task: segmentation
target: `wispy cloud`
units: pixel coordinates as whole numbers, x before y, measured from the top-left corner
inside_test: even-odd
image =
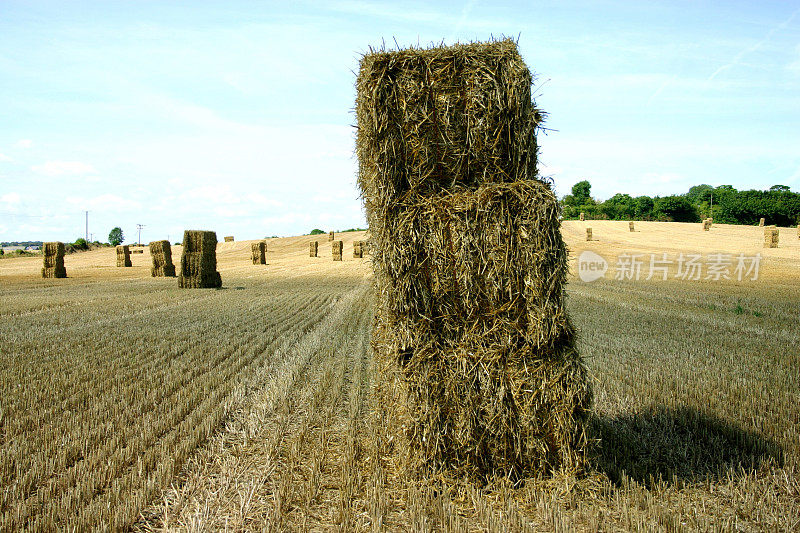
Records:
[[[800,75],[800,43],[795,48],[795,60],[787,65],[786,68],[791,72],[796,75]]]
[[[738,65],[746,55],[756,51],[769,41],[775,33],[787,27],[798,14],[800,14],[800,8],[798,8],[786,19],[780,23],[772,27],[768,33],[761,40],[754,44],[741,50],[729,63],[721,66],[709,76],[708,81],[711,81],[724,71]]]
[[[18,148],[23,149],[31,148],[33,144],[33,141],[29,139],[21,139],[14,144],[14,147]]]
[[[12,158],[1,153],[0,154],[0,161],[6,161],[6,162],[14,160]]]
[[[31,166],[31,169],[36,173],[51,177],[60,176],[72,176],[96,173],[96,169],[91,164],[75,161],[49,161],[43,164]]]
[[[649,106],[655,98],[659,96],[663,91],[666,87],[674,82],[678,79],[677,74],[668,79],[663,82],[653,94],[648,98],[647,105]]]
[[[458,34],[461,30],[468,19],[470,14],[477,3],[477,0],[468,0],[464,6],[460,17],[455,27],[451,33],[448,38],[448,42],[452,43],[455,39]]]
[[[383,4],[371,2],[349,1],[344,1],[329,6],[329,8],[335,11],[401,21],[420,22],[433,22],[439,20],[443,17],[442,13],[433,11],[429,11],[418,9],[407,9],[394,3],[387,3]]]
[[[0,203],[5,204],[5,207],[15,206],[21,204],[21,196],[17,193],[13,192],[11,193],[7,193],[1,196],[0,197]]]

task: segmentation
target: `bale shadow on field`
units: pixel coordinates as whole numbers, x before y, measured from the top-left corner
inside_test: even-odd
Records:
[[[611,417],[593,416],[589,425],[590,439],[599,439],[591,458],[596,469],[605,473],[616,484],[621,483],[623,473],[648,487],[659,480],[681,483],[721,479],[729,472],[756,471],[762,464],[771,461],[782,466],[784,458],[783,450],[777,443],[761,435],[741,428],[730,422],[687,406],[676,410],[661,408]]]

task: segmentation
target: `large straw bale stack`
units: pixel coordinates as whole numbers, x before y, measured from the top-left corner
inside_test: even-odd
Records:
[[[117,245],[116,248],[117,259],[116,264],[117,267],[131,267],[132,263],[130,257],[130,251],[128,245]]]
[[[267,246],[265,241],[259,241],[251,244],[252,260],[253,265],[266,265],[266,254]]]
[[[317,257],[318,255],[318,241],[312,241],[310,242],[309,243],[309,256],[312,257]]]
[[[363,256],[363,241],[357,240],[353,242],[353,257],[356,258],[362,258]]]
[[[225,236],[224,238],[224,242],[234,242],[234,236]]]
[[[216,233],[212,231],[185,230],[183,244],[183,253],[181,259],[181,269],[179,277],[179,288],[217,288],[222,286],[221,277],[216,268],[216,250],[217,240]]]
[[[333,241],[335,239],[335,235],[334,231],[330,231],[328,235],[328,239],[329,241]]]
[[[566,250],[560,232],[558,202],[549,185],[537,178],[535,130],[542,117],[531,103],[531,76],[511,39],[487,44],[369,53],[362,58],[357,85],[359,182],[365,202],[370,230],[377,303],[373,334],[373,348],[379,375],[376,387],[377,403],[400,457],[413,473],[484,480],[497,475],[516,478],[557,469],[578,470],[585,463],[585,426],[591,394],[584,364],[575,348],[573,328],[566,313],[563,296],[567,264]]]
[[[339,240],[337,241],[333,241],[332,246],[332,253],[333,261],[342,261],[343,247],[343,241]]]
[[[592,228],[586,228],[586,241],[592,241],[593,239],[593,235]]]
[[[42,248],[43,258],[42,278],[66,278],[67,276],[64,264],[65,247],[63,243],[57,241],[55,242],[44,242]]]
[[[172,260],[171,246],[169,240],[161,240],[149,243],[149,249],[152,261],[151,274],[152,277],[176,277],[176,270]]]
[[[760,218],[759,225],[760,227],[764,227],[765,225],[765,218],[761,217],[763,218]]]
[[[633,221],[629,221],[629,230],[630,232],[634,232],[635,230],[634,226],[634,222]]]
[[[579,216],[579,220],[581,221],[585,221],[585,215],[582,211]]]
[[[779,241],[779,231],[776,226],[772,225],[773,226],[765,226],[764,231],[764,248],[777,248]]]

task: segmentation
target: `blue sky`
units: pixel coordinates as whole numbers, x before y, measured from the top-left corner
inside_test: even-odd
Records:
[[[173,2],[163,1],[45,2],[0,0],[0,240],[34,239],[72,241],[84,235],[84,211],[89,210],[89,232],[104,241],[113,226],[121,225],[129,242],[135,238],[137,223],[143,224],[142,241],[181,238],[183,229],[210,229],[242,239],[307,233],[311,228],[342,229],[365,225],[356,183],[354,144],[354,83],[359,57],[371,46],[481,40],[504,35],[518,38],[522,55],[536,76],[536,104],[548,113],[547,134],[539,136],[541,173],[553,177],[558,195],[567,194],[574,183],[587,178],[601,200],[619,192],[651,195],[681,193],[699,182],[762,189],[778,183],[800,190],[800,2],[443,2],[439,3],[342,1],[320,5],[310,2]]]

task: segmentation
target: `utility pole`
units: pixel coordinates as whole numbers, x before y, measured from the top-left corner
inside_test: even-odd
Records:
[[[141,229],[146,226],[142,224],[136,224],[138,232],[138,245],[141,246]]]
[[[713,217],[713,190],[712,188],[711,194],[710,211],[711,209],[710,216],[711,217]]]
[[[89,240],[88,224],[88,211],[89,210],[85,211],[85,239],[88,240]]]

